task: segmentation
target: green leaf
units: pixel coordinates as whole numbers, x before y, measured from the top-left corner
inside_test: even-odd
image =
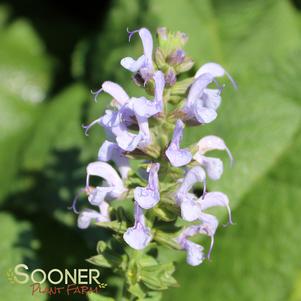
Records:
[[[164,290],[171,286],[177,286],[177,281],[172,277],[172,273],[173,275],[175,269],[173,264],[172,263],[168,263],[166,264],[162,264],[150,266],[142,268],[141,272],[140,273],[141,280],[143,281],[146,286],[153,290]]]
[[[92,264],[99,266],[108,268],[112,267],[112,266],[108,259],[107,259],[102,255],[98,255],[94,256],[86,260]]]
[[[67,88],[58,95],[53,98],[51,102],[45,104],[41,107],[38,120],[30,144],[27,149],[24,156],[24,168],[31,169],[38,169],[43,167],[49,158],[53,150],[64,150],[72,148],[82,148],[85,143],[89,140],[85,136],[81,127],[81,113],[82,107],[87,98],[87,88],[80,84],[76,84]]]
[[[235,226],[219,230],[211,260],[198,267],[191,267],[185,264],[178,266],[176,277],[181,285],[181,289],[174,289],[164,294],[164,300],[199,300],[202,295],[207,300],[236,300],[238,295],[240,300],[287,300],[296,290],[296,280],[300,272],[299,249],[297,243],[299,239],[301,226],[299,217],[301,192],[300,187],[300,141],[300,118],[300,107],[295,104],[300,101],[299,85],[297,81],[300,71],[297,67],[300,56],[300,28],[297,23],[296,15],[289,1],[192,1],[175,0],[171,6],[169,1],[155,1],[151,11],[159,18],[159,23],[173,29],[179,29],[188,33],[190,40],[187,45],[188,54],[201,63],[211,60],[222,63],[238,83],[239,91],[235,93],[227,87],[223,94],[223,102],[216,121],[201,131],[193,130],[186,130],[186,144],[194,142],[196,138],[208,134],[214,134],[222,137],[233,152],[236,162],[232,171],[225,165],[225,173],[221,181],[209,184],[209,190],[220,190],[229,194],[232,208],[240,205],[234,213]],[[261,179],[274,165],[275,167],[266,179]],[[177,17],[181,10],[181,19]]]
[[[21,164],[23,151],[24,151],[24,146],[27,141],[32,129],[33,124],[36,117],[37,107],[30,103],[23,102],[17,97],[6,91],[0,90],[0,132],[1,130],[0,142],[2,146],[0,150],[0,163],[2,171],[0,174],[0,180],[1,184],[0,189],[0,200],[13,188],[14,184],[13,180]]]
[[[145,293],[139,284],[140,283],[135,283],[137,284],[130,285],[128,289],[129,292],[133,295],[143,300],[144,296],[145,298]]]
[[[100,254],[96,255],[88,259],[87,261],[93,264],[104,267],[110,268],[120,266],[122,263],[124,258],[120,258],[122,257],[120,256],[111,249],[109,249]]]
[[[175,0],[172,5],[168,0],[156,0],[151,7],[149,13],[157,17],[157,24],[162,24],[172,30],[180,30],[186,32],[189,38],[186,48],[188,54],[200,64],[210,60],[222,63],[235,79],[239,87],[238,91],[234,91],[230,85],[223,91],[223,102],[218,111],[218,118],[212,123],[203,127],[186,129],[184,136],[184,144],[196,143],[203,135],[217,135],[224,139],[234,156],[235,164],[231,170],[225,161],[225,172],[221,181],[216,182],[208,181],[209,190],[219,190],[229,194],[232,209],[237,205],[242,197],[250,188],[277,160],[289,144],[298,127],[300,116],[300,108],[295,105],[289,95],[281,95],[272,89],[267,89],[275,80],[271,75],[271,68],[283,55],[300,48],[299,30],[296,26],[296,15],[287,1],[253,1],[251,6],[254,10],[250,16],[249,3],[245,1],[195,1]],[[279,23],[279,18],[286,18],[290,21]],[[181,18],[177,17],[181,10]]]
[[[13,180],[21,164],[22,155],[30,134],[39,107],[36,103],[45,99],[48,90],[51,84],[52,70],[52,61],[47,55],[43,45],[36,33],[28,22],[24,20],[16,20],[5,27],[9,14],[9,9],[6,7],[0,7],[0,37],[1,41],[0,56],[0,126],[1,135],[0,140],[2,146],[0,153],[0,163],[3,171],[0,177],[1,184],[0,193],[0,198],[3,198],[14,186]]]
[[[31,225],[26,222],[17,222],[10,214],[4,213],[0,213],[0,228],[1,226],[0,239],[1,242],[0,247],[0,299],[8,301],[18,300],[22,300],[26,301],[33,300],[32,291],[30,284],[19,284],[13,281],[13,270],[17,264],[26,263],[30,267],[27,262],[34,263],[34,247],[37,243],[32,234]],[[46,300],[46,295],[39,295],[39,300]],[[8,271],[12,276],[8,277]],[[11,278],[11,283],[9,280]]]
[[[0,88],[6,90],[19,97],[21,101],[33,102],[34,103],[39,102],[45,99],[47,92],[50,87],[52,74],[53,65],[52,61],[46,53],[44,46],[31,26],[26,20],[17,20],[10,24],[9,26],[0,28],[0,37],[1,41],[0,56]]]

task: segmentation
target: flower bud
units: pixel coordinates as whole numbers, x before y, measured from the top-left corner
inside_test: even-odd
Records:
[[[166,83],[170,86],[173,86],[176,82],[176,71],[175,73],[174,68],[170,67],[165,75],[165,79]]]
[[[185,59],[185,54],[184,50],[180,49],[178,49],[174,51],[168,56],[167,61],[170,65],[177,65],[183,63],[183,62]]]
[[[157,29],[157,34],[159,42],[160,44],[162,41],[166,41],[168,37],[168,31],[166,27],[161,27]]]
[[[194,65],[194,61],[191,58],[187,57],[186,57],[184,61],[180,64],[175,67],[175,69],[177,73],[177,74],[189,71],[193,66]]]

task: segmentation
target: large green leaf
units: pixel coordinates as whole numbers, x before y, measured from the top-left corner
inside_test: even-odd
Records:
[[[0,163],[2,172],[0,174],[0,179],[1,183],[0,190],[0,199],[14,186],[13,180],[21,162],[21,155],[23,151],[23,147],[27,140],[34,120],[37,108],[31,104],[23,102],[17,97],[8,92],[0,91],[0,128],[1,132],[0,139],[1,146],[0,153]]]
[[[220,230],[217,236],[212,262],[206,263],[196,269],[184,264],[178,266],[178,278],[181,288],[172,290],[164,296],[163,300],[238,300],[285,300],[295,294],[291,290],[297,291],[299,286],[300,264],[298,256],[300,249],[296,246],[301,227],[298,214],[300,210],[300,158],[296,154],[300,153],[300,136],[295,136],[299,130],[300,120],[300,108],[295,103],[301,101],[296,74],[300,74],[296,67],[300,57],[300,34],[295,13],[288,1],[187,1],[177,0],[172,7],[169,1],[155,1],[153,10],[162,25],[187,32],[190,37],[188,48],[201,63],[207,60],[213,60],[223,63],[238,82],[239,91],[235,93],[226,88],[217,121],[201,131],[186,131],[186,143],[191,142],[198,136],[211,133],[223,137],[233,152],[237,162],[232,170],[227,169],[221,181],[209,184],[209,188],[224,191],[230,195],[232,207],[242,204],[234,213],[234,218],[237,225],[225,230]],[[267,179],[260,180],[274,164],[275,167]],[[180,10],[182,18],[176,18]],[[280,161],[281,155],[289,151]]]
[[[3,195],[14,188],[16,181],[13,180],[17,170],[21,167],[23,171],[34,171],[43,168],[48,161],[48,164],[56,151],[73,150],[83,154],[85,153],[84,143],[89,141],[85,137],[81,125],[83,121],[82,111],[84,103],[87,98],[87,89],[82,85],[78,84],[70,87],[57,96],[50,102],[41,104],[37,107],[31,104],[19,101],[19,98],[8,93],[0,93],[0,105],[2,118],[0,124],[2,131],[0,139],[4,146],[0,153],[0,162],[3,167],[3,172],[0,174],[2,183],[0,193]],[[92,154],[87,150],[87,156]],[[97,148],[95,152],[95,158],[97,153]]]
[[[32,135],[31,141],[26,150],[24,156],[24,164],[23,168],[28,169],[37,169],[42,168],[45,164],[50,159],[51,155],[54,150],[64,150],[72,148],[80,149],[86,140],[81,124],[83,120],[82,112],[85,101],[89,98],[88,94],[88,90],[84,85],[76,84],[75,85],[68,87],[52,99],[49,103],[45,103],[40,109],[36,127]]]
[[[0,163],[2,171],[0,175],[1,186],[0,191],[0,198],[3,198],[11,189],[14,185],[13,180],[21,163],[22,155],[30,134],[39,106],[36,102],[41,102],[45,97],[51,83],[51,61],[47,55],[41,42],[28,22],[24,20],[17,20],[8,26],[4,25],[9,14],[7,9],[1,6],[0,11],[0,38],[1,42],[0,55],[0,129],[1,133],[0,138],[1,147],[0,154]]]
[[[227,193],[231,198],[232,207],[236,206],[242,196],[276,161],[285,150],[297,129],[300,117],[300,109],[293,103],[290,95],[284,95],[270,88],[275,81],[270,70],[276,71],[279,59],[300,47],[299,32],[294,12],[287,1],[254,1],[250,3],[246,1],[230,1],[219,3],[213,1],[175,0],[172,6],[168,0],[155,1],[151,9],[158,23],[174,30],[180,30],[188,33],[190,39],[187,45],[187,50],[200,64],[210,59],[233,67],[227,70],[232,74],[238,83],[239,91],[234,91],[228,84],[223,94],[223,101],[217,120],[201,129],[197,128],[186,130],[184,137],[186,144],[196,142],[197,138],[207,134],[213,134],[223,137],[233,153],[235,160],[235,164],[233,169],[226,168],[222,180],[214,183],[209,183],[209,189],[221,190]],[[282,22],[283,26],[279,24],[279,18],[288,18],[290,22]],[[181,10],[181,18],[177,17]]]
[[[20,101],[35,102],[39,102],[45,99],[47,92],[51,85],[52,65],[52,61],[46,53],[44,46],[27,20],[17,20],[7,26],[0,27],[0,37],[1,41],[0,56],[0,88],[5,89],[16,95],[20,98]]]
[[[10,215],[6,213],[0,213],[0,225],[1,229],[0,238],[1,243],[0,248],[0,299],[8,301],[13,300],[45,300],[46,295],[39,295],[38,298],[32,296],[32,288],[27,284],[19,284],[13,281],[13,270],[16,264],[26,263],[29,267],[34,261],[34,246],[37,245],[33,237],[30,224],[25,222],[18,222]]]

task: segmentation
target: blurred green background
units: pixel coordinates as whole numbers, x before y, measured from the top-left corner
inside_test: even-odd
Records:
[[[88,91],[98,88],[105,79],[119,82],[131,93],[138,95],[139,91],[130,80],[130,74],[119,66],[120,59],[128,55],[138,55],[141,51],[141,43],[136,36],[128,46],[126,28],[134,29],[144,26],[154,31],[158,25],[186,32],[190,37],[186,50],[197,61],[197,67],[211,60],[222,64],[237,81],[240,90],[235,91],[228,85],[224,92],[218,119],[201,131],[193,129],[186,132],[186,142],[194,142],[196,138],[209,133],[221,136],[229,146],[236,160],[234,168],[227,167],[221,181],[209,184],[209,189],[221,190],[229,195],[236,225],[225,229],[219,228],[211,261],[197,267],[189,267],[183,262],[177,265],[176,277],[181,286],[165,293],[162,300],[251,301],[301,301],[301,295],[301,113],[301,2],[284,0],[161,0],[147,1],[139,0],[91,1],[80,3],[63,1],[12,0],[0,2],[0,256],[0,300],[71,300],[62,296],[44,296],[32,297],[29,287],[9,283],[5,273],[16,264],[23,262],[42,269],[82,267],[88,266],[85,259],[95,254],[96,241],[110,234],[94,227],[84,231],[77,229],[74,215],[67,209],[77,191],[84,183],[85,164],[94,159],[105,136],[100,128],[93,129],[87,139],[80,125],[100,116],[110,97],[102,95],[96,105]],[[111,290],[116,282],[108,270],[101,274]],[[72,300],[87,300],[81,296]]]

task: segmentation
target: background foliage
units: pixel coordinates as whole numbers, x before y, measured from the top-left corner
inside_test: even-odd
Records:
[[[95,158],[104,135],[100,128],[93,130],[87,140],[84,136],[80,125],[100,115],[110,98],[102,95],[96,105],[88,91],[96,88],[106,79],[119,82],[130,92],[138,95],[139,91],[131,82],[129,74],[119,66],[122,57],[142,51],[138,38],[134,38],[132,48],[128,46],[126,28],[134,29],[144,26],[154,30],[158,25],[185,32],[191,37],[186,49],[200,65],[208,61],[215,61],[222,64],[238,82],[239,88],[237,92],[227,86],[217,121],[197,133],[189,129],[185,135],[187,143],[209,132],[222,137],[230,147],[237,161],[233,169],[227,167],[221,182],[209,184],[209,188],[223,191],[229,195],[234,213],[236,225],[218,233],[211,261],[196,268],[189,267],[184,262],[177,265],[176,277],[181,286],[165,293],[163,300],[226,300],[301,301],[301,262],[300,257],[301,213],[301,132],[300,122],[301,90],[299,82],[301,74],[301,26],[300,3],[286,0],[228,0],[159,0],[147,1],[137,0],[93,1],[84,7],[74,2],[71,6],[58,1],[14,0],[0,3],[0,183],[0,300],[32,300],[29,289],[9,283],[5,273],[17,263],[23,262],[46,269],[55,267],[68,268],[89,266],[85,259],[95,254],[96,241],[110,234],[98,229],[78,230],[75,225],[75,216],[66,209],[77,191],[84,183],[85,164]],[[111,295],[119,284],[109,270],[103,270],[102,275],[108,286],[102,293]],[[37,300],[68,300],[64,297],[39,296]],[[96,296],[94,300],[105,300]]]

